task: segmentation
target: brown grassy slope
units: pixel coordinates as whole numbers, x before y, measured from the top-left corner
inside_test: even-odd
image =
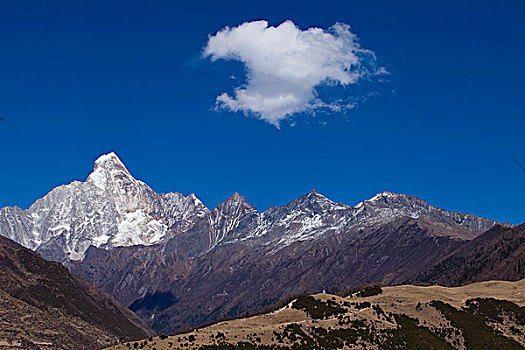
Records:
[[[11,342],[19,343],[23,348],[35,348],[44,344],[52,344],[53,348],[64,349],[91,349],[103,347],[115,342],[142,338],[153,334],[151,330],[135,315],[109,295],[97,289],[83,277],[73,275],[62,264],[47,261],[31,251],[0,235],[0,347]]]
[[[492,279],[507,280],[513,281],[525,278],[525,223],[513,228],[507,228],[496,226],[458,249],[436,264],[409,281],[414,282],[435,284],[451,286]]]
[[[426,287],[407,285],[391,287],[383,287],[380,294],[370,293],[354,294],[345,298],[327,294],[300,297],[281,309],[262,315],[222,322],[184,334],[155,338],[114,346],[112,349],[226,349],[419,349],[469,349],[492,348],[496,345],[498,349],[522,349],[525,345],[525,280],[515,282],[489,281],[454,288],[434,286]]]

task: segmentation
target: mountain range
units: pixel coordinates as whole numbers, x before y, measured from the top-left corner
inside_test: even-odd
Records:
[[[193,194],[186,196],[179,193],[157,194],[143,182],[134,178],[113,152],[97,158],[93,171],[84,182],[77,181],[56,188],[25,211],[14,206],[0,209],[0,233],[47,258],[64,264],[72,271],[85,277],[129,307],[158,332],[166,333],[185,326],[190,326],[259,309],[275,302],[283,296],[301,292],[337,291],[362,282],[379,281],[389,284],[399,284],[414,279],[493,227],[501,227],[495,221],[457,212],[450,212],[432,206],[418,198],[384,191],[353,207],[332,201],[316,191],[312,191],[281,207],[271,207],[261,213],[237,193],[211,211]]]

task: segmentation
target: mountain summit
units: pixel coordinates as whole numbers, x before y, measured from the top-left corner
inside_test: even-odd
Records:
[[[2,234],[31,249],[39,251],[46,258],[59,261],[82,260],[89,246],[106,249],[118,247],[161,244],[175,235],[189,231],[201,220],[206,235],[200,239],[203,252],[223,241],[237,241],[263,236],[266,241],[276,239],[286,245],[296,239],[303,240],[340,227],[377,221],[387,221],[397,216],[418,217],[422,215],[430,215],[438,219],[459,225],[472,231],[472,236],[493,226],[493,221],[462,214],[437,210],[418,198],[384,192],[358,205],[354,208],[333,202],[314,190],[281,208],[272,208],[261,214],[237,192],[211,212],[193,193],[186,197],[178,193],[158,194],[143,182],[135,179],[114,152],[100,156],[95,162],[94,169],[85,182],[76,181],[64,186],[57,187],[26,210],[8,207],[0,210],[0,227]],[[275,232],[281,232],[283,226],[296,228],[282,235]]]
[[[105,154],[99,157],[95,162],[94,169],[92,173],[88,177],[87,182],[92,182],[98,187],[104,190],[108,184],[108,183],[117,179],[122,179],[126,178],[132,183],[134,179],[118,157],[114,152],[110,152],[112,153]]]

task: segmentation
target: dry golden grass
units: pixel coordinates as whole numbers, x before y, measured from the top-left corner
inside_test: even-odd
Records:
[[[462,307],[469,298],[492,298],[510,301],[520,306],[525,306],[525,280],[514,282],[492,281],[476,283],[460,287],[450,287],[430,286],[426,287],[409,285],[382,288],[382,294],[365,297],[350,296],[342,297],[326,294],[312,295],[318,300],[332,302],[345,309],[345,313],[322,319],[314,319],[302,310],[293,309],[290,304],[276,311],[266,314],[240,319],[222,322],[187,333],[168,337],[164,339],[158,337],[137,342],[137,348],[150,349],[197,349],[203,346],[223,343],[236,344],[243,342],[271,347],[280,346],[290,346],[294,343],[285,337],[281,342],[273,332],[282,332],[289,325],[298,324],[305,333],[311,335],[312,327],[321,327],[325,329],[340,329],[350,326],[341,324],[339,318],[344,317],[345,320],[364,320],[376,330],[393,329],[397,327],[393,314],[403,314],[418,320],[419,324],[433,330],[442,330],[452,325],[436,308],[429,305],[432,300],[439,300],[458,308]],[[517,335],[510,331],[510,325],[505,323],[497,326],[506,336],[515,340],[525,347],[525,326],[513,324],[514,329],[518,328],[522,333]],[[451,344],[455,341],[454,348],[464,349],[464,340],[460,334],[444,338]],[[352,348],[377,349],[377,344],[359,340]],[[134,349],[134,343],[116,345],[113,349]],[[375,307],[357,308],[356,303],[368,302]]]

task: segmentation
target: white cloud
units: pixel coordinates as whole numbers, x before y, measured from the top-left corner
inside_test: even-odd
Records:
[[[352,107],[352,103],[337,101],[322,101],[317,93],[316,87],[341,85],[345,86],[356,84],[360,79],[385,72],[384,68],[376,66],[374,52],[360,47],[357,37],[350,31],[350,27],[343,23],[336,23],[327,30],[320,28],[299,29],[292,21],[286,21],[276,27],[268,26],[268,21],[260,21],[246,22],[236,27],[225,27],[214,35],[209,37],[203,52],[203,57],[210,57],[213,62],[218,59],[237,60],[244,63],[246,71],[246,84],[236,87],[232,96],[224,93],[217,97],[217,106],[231,110],[255,115],[279,128],[280,121],[292,115],[303,112],[311,112],[323,108],[335,111]]]

